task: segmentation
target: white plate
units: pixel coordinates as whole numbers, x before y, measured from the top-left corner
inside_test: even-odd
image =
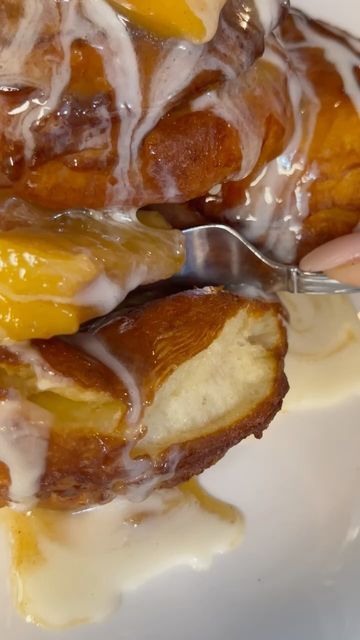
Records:
[[[102,637],[111,640],[220,640],[360,640],[360,398],[355,398],[340,406],[326,410],[280,415],[260,442],[252,438],[234,449],[215,467],[204,474],[204,485],[218,496],[239,506],[245,515],[247,529],[244,543],[233,553],[217,558],[209,571],[196,573],[188,569],[172,571],[126,597],[118,614],[102,624],[59,633],[50,633],[25,624],[7,607],[5,553],[0,554],[0,639],[5,640],[75,640],[98,640]],[[341,13],[337,16],[338,0],[304,0],[297,4],[360,35],[360,0],[341,0]]]

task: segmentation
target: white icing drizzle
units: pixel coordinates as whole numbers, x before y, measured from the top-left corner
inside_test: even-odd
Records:
[[[36,301],[47,301],[61,305],[72,305],[90,307],[97,309],[99,313],[107,313],[114,309],[126,296],[130,290],[140,285],[143,281],[144,269],[140,268],[133,276],[128,278],[128,287],[124,288],[108,277],[105,273],[101,273],[96,279],[72,297],[61,296],[49,294],[36,294]],[[0,286],[0,293],[12,300],[18,302],[28,302],[34,300],[33,294],[16,294],[4,286]]]
[[[298,15],[295,19],[296,26],[301,31],[305,38],[305,42],[290,45],[292,50],[313,47],[317,47],[322,50],[326,58],[336,69],[342,79],[345,92],[351,100],[360,117],[360,86],[355,73],[355,69],[360,67],[360,42],[354,38],[347,38],[344,33],[339,34],[334,28],[332,31],[346,41],[345,43],[334,38],[330,38],[320,33],[313,27],[309,21]]]
[[[38,350],[31,346],[31,342],[15,342],[6,341],[2,344],[8,351],[14,355],[23,363],[30,366],[36,377],[37,383],[37,387],[39,391],[44,391],[57,388],[66,387],[69,383],[68,379],[57,372],[55,372],[41,356]]]
[[[199,71],[206,70],[218,70],[222,72],[226,80],[234,80],[238,77],[240,81],[242,76],[250,67],[254,61],[254,52],[251,46],[242,48],[240,56],[238,34],[237,30],[233,29],[225,18],[221,13],[219,24],[223,35],[222,39],[215,38],[211,44],[210,50],[201,60],[199,66]],[[246,33],[253,19],[253,2],[246,2],[238,1],[236,9],[236,18],[237,28],[243,30],[243,38],[247,37]]]
[[[227,218],[241,221],[244,234],[251,242],[262,241],[266,251],[275,255],[280,261],[291,263],[295,259],[297,239],[301,230],[302,220],[308,215],[308,204],[307,187],[316,177],[316,167],[312,167],[309,172],[304,172],[308,152],[315,128],[320,105],[313,87],[305,76],[301,60],[297,59],[295,52],[292,58],[292,67],[279,49],[270,42],[266,48],[262,59],[280,68],[286,74],[293,121],[293,133],[285,149],[280,156],[269,162],[254,179],[245,192],[246,198],[244,204],[226,212]],[[284,214],[279,216],[279,210]]]
[[[91,280],[81,286],[81,281],[77,286],[77,290],[61,295],[67,285],[66,272],[60,273],[56,264],[49,259],[49,265],[44,264],[43,269],[47,267],[49,274],[56,273],[57,279],[57,293],[50,291],[49,287],[43,286],[40,293],[15,293],[5,283],[0,283],[0,293],[8,299],[10,305],[13,300],[18,303],[49,302],[53,304],[75,307],[83,307],[93,310],[93,317],[108,314],[125,299],[129,292],[144,284],[158,281],[171,276],[176,268],[183,253],[183,239],[180,232],[147,226],[139,221],[134,211],[125,212],[115,208],[110,210],[96,211],[68,211],[54,218],[49,226],[44,226],[45,232],[53,234],[53,242],[56,242],[56,234],[63,233],[71,240],[71,225],[74,219],[79,219],[80,227],[83,231],[84,243],[79,232],[73,248],[78,254],[82,253],[93,261],[97,259],[95,272]],[[9,220],[10,226],[19,229],[39,225],[41,234],[42,224],[41,217],[16,199],[7,200],[0,210],[4,215],[3,221]],[[93,232],[92,245],[86,246],[86,232],[88,228]],[[36,258],[30,253],[27,263],[36,265]],[[93,238],[97,239],[98,251]],[[13,261],[18,258],[15,252]],[[94,225],[89,220],[94,220]]]
[[[309,409],[323,407],[342,402],[349,398],[360,395],[360,379],[358,374],[360,358],[360,319],[348,297],[336,295],[320,295],[316,296],[287,294],[281,294],[281,301],[289,313],[289,323],[287,328],[289,348],[285,363],[285,369],[291,389],[285,399],[284,410]]]
[[[60,64],[54,65],[48,95],[43,99],[36,98],[32,100],[30,109],[29,107],[20,121],[22,136],[25,146],[25,157],[27,161],[31,160],[34,150],[34,139],[32,129],[34,124],[38,123],[41,118],[50,113],[56,108],[60,97],[70,78],[70,47],[74,36],[73,27],[76,22],[76,18],[77,0],[61,4],[60,43],[63,53],[63,60]],[[31,29],[34,21],[30,18],[26,27]]]
[[[133,374],[109,349],[102,339],[98,335],[84,334],[79,334],[67,339],[110,369],[125,386],[129,396],[129,408],[126,418],[126,428],[124,433],[127,443],[122,449],[119,460],[119,468],[126,478],[126,497],[133,502],[140,502],[144,500],[161,484],[173,478],[182,455],[181,449],[174,447],[167,457],[166,466],[159,475],[155,474],[152,459],[136,454],[136,446],[143,436],[141,419],[143,410],[143,404],[138,384]]]
[[[83,0],[82,5],[84,13],[106,36],[106,48],[100,45],[104,55],[104,62],[107,75],[109,80],[114,85],[117,109],[121,119],[120,135],[118,141],[118,154],[119,158],[116,172],[116,176],[122,188],[127,185],[129,190],[128,174],[131,163],[131,140],[142,113],[142,98],[139,69],[136,53],[126,23],[105,0]]]
[[[79,334],[70,340],[81,347],[84,351],[95,358],[109,368],[123,383],[128,391],[130,403],[127,419],[130,424],[138,424],[142,410],[142,403],[139,388],[136,380],[126,366],[113,354],[99,337],[95,335],[85,334]]]
[[[14,37],[7,46],[0,48],[0,84],[12,86],[14,82],[14,78],[18,79],[22,74],[23,67],[36,42],[41,31],[42,24],[41,17],[43,13],[45,3],[41,0],[28,0],[24,4],[23,14],[20,20]],[[29,29],[30,23],[33,28]]]
[[[288,0],[285,0],[281,2],[278,0],[255,0],[255,4],[263,29],[266,34],[269,34],[276,26],[278,22],[281,6],[288,6]]]
[[[151,82],[148,103],[149,101],[149,107],[145,116],[138,128],[134,137],[132,148],[133,157],[136,157],[140,144],[148,132],[153,129],[160,119],[163,114],[167,111],[168,106],[181,91],[186,88],[194,76],[195,71],[204,49],[189,42],[181,42],[175,41],[166,52],[159,63],[152,77]]]
[[[116,106],[121,122],[117,145],[118,159],[114,174],[118,184],[108,187],[108,202],[130,202],[135,193],[139,149],[146,134],[154,127],[196,75],[207,69],[220,71],[228,78],[235,78],[235,68],[247,68],[253,57],[252,45],[237,55],[237,30],[242,27],[245,32],[252,15],[252,6],[239,2],[238,11],[245,17],[236,27],[230,26],[221,15],[220,22],[224,35],[209,45],[195,45],[185,41],[170,39],[164,42],[164,53],[160,56],[153,72],[150,84],[142,78],[143,70],[139,63],[133,37],[126,22],[106,0],[59,0],[49,9],[49,3],[43,0],[24,0],[24,12],[15,28],[15,37],[0,49],[0,80],[4,81],[7,73],[7,81],[11,86],[28,85],[24,80],[29,68],[35,67],[38,75],[39,62],[34,53],[43,33],[51,31],[53,51],[43,60],[46,68],[39,95],[33,94],[9,114],[7,125],[7,136],[25,143],[24,153],[27,163],[32,164],[35,148],[35,127],[45,117],[57,111],[60,119],[71,106],[65,102],[58,104],[70,78],[70,59],[72,43],[77,40],[84,40],[101,53],[106,76],[114,91]],[[111,152],[111,139],[112,119],[108,107],[96,105],[96,114],[99,124],[82,132],[77,147],[79,151],[88,148],[106,148]],[[213,31],[225,0],[210,1],[196,3],[195,11]],[[62,120],[61,125],[52,129],[52,150],[55,155],[61,152],[63,145],[70,133]],[[179,197],[177,186],[171,175],[157,175],[165,200]],[[13,54],[22,37],[18,54]],[[29,85],[38,86],[36,79]]]
[[[19,399],[15,391],[8,399],[0,401],[0,461],[7,465],[10,475],[9,499],[20,508],[28,509],[33,505],[39,488],[41,479],[46,467],[49,431],[52,423],[52,417],[50,413],[32,403]]]
[[[316,163],[306,169],[308,154],[317,122],[320,105],[315,86],[308,80],[301,49],[317,46],[323,50],[325,55],[335,66],[343,80],[345,90],[355,105],[359,104],[360,92],[355,73],[355,67],[359,65],[360,43],[354,39],[348,37],[348,45],[330,37],[319,34],[301,14],[294,12],[293,19],[297,28],[304,34],[305,42],[282,44],[278,33],[281,49],[272,39],[268,40],[263,59],[281,70],[287,78],[289,100],[293,118],[293,135],[281,155],[268,163],[246,188],[244,202],[233,209],[223,212],[228,219],[241,222],[243,232],[251,242],[261,242],[264,250],[282,262],[292,263],[296,256],[297,241],[301,233],[303,221],[309,213],[309,186],[319,176]],[[193,104],[194,109],[211,109],[239,131],[243,155],[248,161],[235,179],[239,180],[250,173],[255,163],[260,148],[256,143],[264,137],[253,133],[251,113],[247,117],[244,105],[238,110],[233,107],[235,100],[225,100],[230,94],[227,87],[224,96],[214,91],[197,99]],[[345,34],[332,31],[344,39]],[[286,57],[286,50],[290,53],[290,61]],[[214,198],[210,193],[208,203]]]
[[[301,230],[303,220],[308,214],[308,202],[305,188],[316,178],[316,168],[311,172],[304,175],[304,170],[307,160],[307,156],[314,133],[320,105],[313,87],[304,75],[301,61],[299,66],[295,55],[293,61],[294,69],[287,69],[288,89],[294,123],[294,129],[293,134],[286,148],[279,157],[268,163],[262,182],[264,186],[263,192],[258,186],[255,192],[257,197],[251,196],[251,204],[257,220],[249,225],[245,233],[249,232],[252,241],[266,234],[266,250],[277,255],[283,262],[292,262],[295,258],[297,238]],[[265,59],[282,66],[283,61],[275,51],[269,48],[265,54]],[[279,203],[284,212],[284,216],[275,223],[273,220]]]
[[[117,108],[121,117],[122,124],[118,142],[119,161],[116,172],[116,176],[123,186],[128,187],[128,172],[130,164],[130,143],[133,132],[140,118],[142,102],[138,64],[135,50],[125,23],[105,0],[73,0],[69,1],[61,0],[59,7],[61,21],[59,27],[59,36],[62,52],[60,64],[54,64],[48,94],[40,99],[36,98],[31,104],[27,102],[24,106],[24,117],[20,119],[21,137],[25,142],[25,157],[30,162],[34,150],[33,125],[56,108],[60,97],[70,78],[70,55],[72,43],[77,39],[85,39],[101,50],[107,75],[114,88]],[[29,10],[24,14],[20,27],[30,33],[34,32],[35,13]],[[110,122],[107,115],[105,125],[102,130],[109,130]],[[18,136],[20,132],[15,130],[13,135]],[[16,85],[16,73],[12,79]],[[29,46],[23,56],[30,52]],[[35,45],[35,37],[30,44]],[[26,5],[33,0],[26,0]],[[37,22],[41,22],[39,16]]]
[[[126,290],[108,277],[105,273],[100,274],[93,282],[80,292],[72,299],[71,303],[79,306],[83,306],[95,308],[102,314],[108,313],[118,306],[129,292],[141,284],[142,280],[141,276],[143,269],[140,268],[136,278],[128,277]]]
[[[173,447],[167,455],[166,468],[159,474],[154,473],[154,467],[150,458],[136,455],[136,443],[141,440],[141,431],[134,436],[133,430],[127,429],[127,435],[129,442],[122,450],[119,466],[122,474],[126,472],[126,480],[125,493],[126,499],[132,502],[140,503],[147,499],[162,484],[173,479],[182,456],[181,448],[177,447]]]
[[[58,305],[74,305],[80,307],[89,307],[95,309],[99,314],[106,314],[110,312],[120,304],[128,294],[128,293],[142,284],[144,280],[144,274],[146,271],[141,264],[140,268],[133,271],[126,280],[126,286],[121,286],[117,283],[108,277],[105,273],[101,273],[96,279],[72,297],[65,297],[53,295],[37,294],[36,301],[40,301],[51,302]],[[30,302],[35,300],[33,295],[25,295],[15,294],[4,287],[0,287],[0,292],[10,300],[17,302]]]

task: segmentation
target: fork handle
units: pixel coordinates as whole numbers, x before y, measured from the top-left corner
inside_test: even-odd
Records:
[[[290,266],[285,269],[283,284],[281,283],[279,277],[278,290],[284,290],[293,293],[318,294],[340,294],[359,293],[360,289],[332,279],[321,273],[317,273],[305,272],[294,266]]]

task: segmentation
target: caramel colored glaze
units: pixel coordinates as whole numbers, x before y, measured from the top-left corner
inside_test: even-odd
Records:
[[[280,26],[281,35],[288,58],[276,71],[283,79],[278,85],[290,105],[290,83],[287,88],[284,72],[296,68],[299,87],[305,87],[308,94],[303,104],[304,111],[308,116],[315,115],[315,125],[312,132],[310,124],[305,125],[297,152],[299,158],[303,158],[303,169],[297,169],[291,192],[298,188],[302,193],[302,210],[296,210],[295,202],[290,205],[284,192],[291,178],[282,182],[277,180],[277,175],[269,177],[265,170],[273,159],[283,154],[290,136],[284,137],[279,129],[279,121],[270,115],[268,120],[261,154],[254,170],[244,180],[226,182],[216,196],[209,194],[204,198],[196,200],[192,205],[205,219],[233,221],[235,215],[239,221],[246,220],[247,212],[259,220],[261,229],[261,216],[265,215],[264,188],[268,188],[272,198],[278,200],[271,214],[271,219],[262,233],[258,234],[256,228],[252,227],[251,240],[272,256],[280,257],[268,242],[268,232],[281,223],[281,230],[293,227],[296,259],[298,260],[314,248],[341,235],[351,233],[360,222],[360,119],[351,96],[344,90],[344,78],[341,72],[342,54],[350,74],[350,57],[356,54],[343,34],[296,12],[287,16]],[[328,59],[325,50],[319,46],[311,46],[300,29],[302,25],[312,33],[325,39],[329,47],[341,43],[344,49],[339,56],[339,67]],[[360,83],[360,71],[354,67],[353,87]],[[283,219],[290,214],[290,219],[287,226]],[[285,129],[292,125],[290,117]],[[285,257],[281,254],[280,259],[285,261]]]
[[[161,178],[162,173],[169,172],[176,182],[178,195],[174,197],[174,201],[189,200],[206,191],[241,168],[242,157],[237,131],[224,120],[208,112],[180,113],[174,112],[161,120],[159,124],[145,139],[140,154],[140,163],[143,172],[142,183],[131,196],[131,200],[119,203],[127,206],[140,207],[151,203],[153,205],[164,200]],[[82,171],[84,156],[70,159],[77,166],[76,170],[68,166],[68,160],[51,160],[24,174],[23,179],[14,187],[14,194],[28,201],[43,207],[50,207],[55,210],[90,208],[100,209],[105,206],[109,187],[115,184],[106,167],[102,169],[95,166],[106,165],[106,161],[98,155],[85,155],[86,168]]]
[[[46,364],[49,365],[49,369],[69,380],[70,384],[74,384],[79,387],[85,390],[90,389],[96,392],[102,392],[115,398],[126,399],[126,390],[123,383],[109,368],[74,345],[59,338],[55,338],[47,341],[35,340],[31,343],[39,353]]]
[[[156,192],[157,179],[160,174],[168,169],[176,182],[180,195],[176,200],[181,201],[191,199],[205,192],[215,184],[221,182],[241,168],[242,156],[238,132],[223,119],[213,114],[209,111],[201,111],[190,113],[174,113],[163,119],[158,126],[145,140],[141,156],[145,175],[152,177],[152,193],[150,197],[153,203],[161,202],[164,198],[161,191]],[[142,205],[138,200],[137,205]]]
[[[324,51],[318,48],[300,49],[307,77],[316,91],[320,106],[311,146],[309,150],[305,172],[315,163],[317,168],[317,176],[310,188],[309,215],[305,222],[299,249],[299,258],[314,248],[333,238],[350,233],[360,221],[360,194],[359,190],[360,178],[360,118],[353,103],[344,91],[343,79],[332,63],[327,60]],[[290,46],[298,37],[295,26],[289,17],[282,28],[286,43]],[[341,36],[337,37],[324,26],[310,19],[309,24],[321,35],[341,41]],[[358,79],[360,92],[360,73]]]
[[[252,433],[259,437],[281,406],[283,398],[288,388],[283,369],[287,335],[279,318],[279,339],[272,352],[276,372],[272,392],[251,414],[219,431],[160,450],[150,458],[145,452],[137,461],[139,472],[123,462],[130,459],[131,451],[141,436],[137,425],[124,427],[123,421],[115,432],[103,433],[75,428],[53,429],[50,434],[46,471],[42,478],[38,497],[41,505],[56,508],[71,508],[104,502],[133,485],[137,486],[150,481],[165,486],[175,485],[202,471],[221,457],[227,449]],[[278,305],[243,299],[223,290],[209,289],[182,293],[148,303],[142,307],[123,311],[112,318],[109,324],[97,329],[96,337],[130,370],[139,386],[143,407],[150,403],[156,390],[175,369],[209,346],[216,338],[227,321],[244,309],[251,318],[261,317],[265,313],[281,314]],[[127,392],[111,371],[96,359],[85,354],[82,349],[56,338],[48,341],[34,341],[31,346],[39,352],[44,363],[55,373],[66,378],[66,389],[75,388],[81,402],[83,391],[91,391],[103,399],[105,393],[110,398],[128,404]],[[0,464],[0,495],[2,503],[6,504],[9,479],[7,468]],[[18,364],[12,355],[8,354],[7,369],[17,371]],[[179,460],[175,471],[169,474],[175,453]],[[3,368],[6,351],[2,349],[0,362]]]
[[[225,291],[210,289],[208,293],[198,290],[159,299],[138,308],[115,312],[110,322],[97,330],[96,335],[110,351],[133,375],[140,389],[144,405],[151,403],[155,392],[173,370],[209,346],[220,332],[225,322],[239,311],[239,298]],[[81,348],[57,338],[44,341],[36,340],[32,344],[36,347],[44,361],[58,374],[73,381],[78,386],[106,392],[123,401],[126,401],[126,392],[122,383],[108,367],[84,352]]]
[[[264,35],[255,11],[251,9],[246,29],[240,28],[238,14],[242,6],[241,0],[230,0],[224,9],[216,36],[203,47],[201,57],[186,85],[169,99],[140,146],[139,151],[128,171],[127,180],[131,186],[119,183],[116,168],[121,159],[118,154],[118,141],[121,130],[121,121],[116,103],[113,79],[108,78],[100,50],[103,43],[98,41],[95,47],[81,39],[74,40],[70,48],[69,80],[55,108],[44,113],[30,128],[34,146],[30,158],[26,158],[22,128],[23,106],[27,99],[34,102],[41,94],[36,85],[49,85],[53,75],[52,64],[61,64],[62,51],[60,18],[55,5],[51,10],[45,30],[34,45],[26,65],[29,82],[10,90],[0,90],[0,197],[16,196],[52,210],[86,207],[99,209],[109,205],[138,207],[168,199],[163,176],[181,177],[175,200],[187,200],[200,194],[238,169],[242,162],[236,131],[206,112],[201,119],[189,112],[190,102],[195,96],[245,72],[263,51]],[[174,41],[164,41],[128,24],[131,41],[138,67],[143,114],[139,121],[158,105],[152,104],[150,93],[152,79],[174,45]],[[14,37],[21,4],[6,0],[0,11],[10,32],[13,24],[14,32],[5,43]],[[178,116],[171,117],[171,110],[179,103],[187,109],[187,118],[179,121]],[[207,157],[200,162],[203,141],[207,141]],[[178,162],[180,154],[183,158],[179,169]],[[160,119],[165,113],[165,122]]]
[[[90,437],[80,433],[69,436],[64,434],[56,433],[51,437],[46,474],[42,481],[39,496],[41,506],[59,509],[70,509],[104,503],[127,490],[130,486],[155,481],[156,486],[163,488],[175,486],[199,474],[220,460],[228,450],[250,435],[260,438],[267,427],[281,408],[288,389],[287,379],[283,371],[279,371],[271,397],[262,403],[252,415],[242,420],[240,424],[233,424],[221,431],[169,447],[154,458],[143,455],[140,459],[146,463],[146,476],[130,483],[126,470],[118,465],[124,451],[125,442],[118,437],[96,434]],[[176,468],[176,472],[168,479],[172,456],[180,452],[180,460]]]
[[[202,290],[180,294],[167,298],[156,300],[143,307],[128,312],[122,317],[117,317],[116,321],[104,326],[97,334],[113,353],[133,374],[141,390],[143,404],[151,404],[156,391],[176,368],[208,347],[218,335],[227,320],[235,315],[244,301],[240,303],[237,297],[225,291],[210,289],[207,293]]]
[[[247,102],[249,109],[253,115],[253,125],[260,135],[262,141],[256,163],[250,175],[239,181],[228,180],[223,183],[220,191],[215,195],[209,194],[203,198],[194,199],[189,205],[189,209],[195,209],[205,220],[210,219],[216,221],[224,219],[224,211],[232,209],[242,203],[246,197],[246,190],[266,164],[278,156],[286,146],[292,134],[293,121],[288,96],[287,81],[281,69],[263,59],[257,61],[247,75],[247,81],[242,88],[241,97]],[[167,218],[172,222],[170,207]],[[184,222],[183,227],[189,226]],[[202,219],[198,224],[203,224]]]

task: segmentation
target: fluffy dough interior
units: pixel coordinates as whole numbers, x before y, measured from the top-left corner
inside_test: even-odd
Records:
[[[273,347],[277,336],[276,319],[270,314],[259,318],[250,316],[243,309],[235,317],[228,321],[217,339],[206,349],[179,367],[166,381],[157,393],[151,406],[146,409],[144,416],[144,424],[147,429],[147,433],[141,443],[141,449],[167,445],[175,441],[179,442],[208,433],[242,419],[259,403],[271,393],[274,380],[275,365],[273,357],[268,349]]]

